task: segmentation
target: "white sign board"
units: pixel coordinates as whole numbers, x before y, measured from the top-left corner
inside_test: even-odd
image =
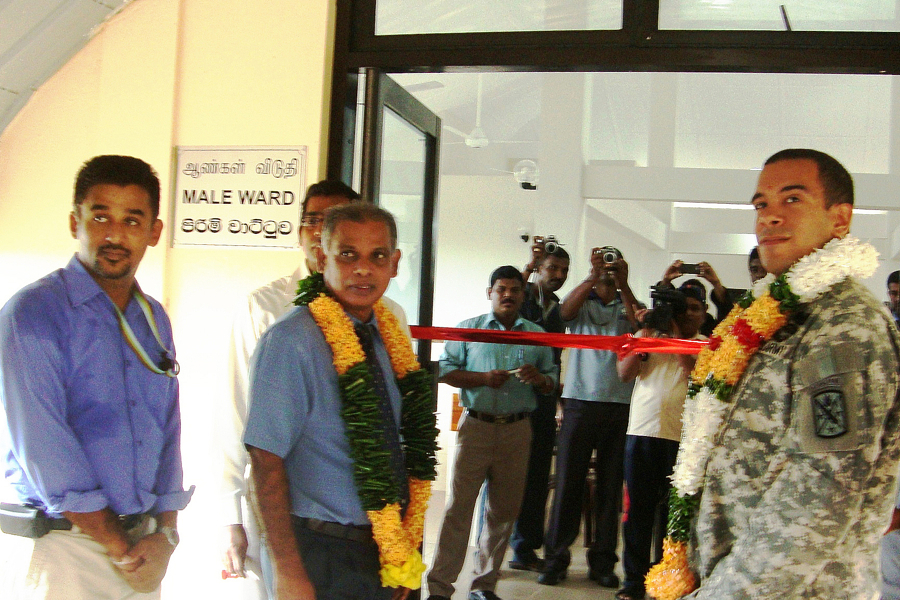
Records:
[[[177,147],[173,220],[173,247],[190,245],[293,248],[299,247],[298,228],[306,185],[307,147]]]

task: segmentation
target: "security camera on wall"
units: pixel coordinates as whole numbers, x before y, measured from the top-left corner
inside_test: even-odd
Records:
[[[513,174],[516,180],[524,190],[536,190],[539,175],[539,171],[537,165],[534,161],[527,159],[523,159],[516,163],[513,169]]]
[[[528,243],[530,239],[530,235],[527,229],[523,228],[519,228],[518,227],[517,232],[520,238],[524,243]]]

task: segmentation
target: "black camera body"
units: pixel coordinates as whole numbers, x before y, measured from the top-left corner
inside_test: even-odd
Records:
[[[656,285],[651,287],[652,310],[645,314],[643,321],[645,326],[658,332],[671,335],[671,323],[673,319],[686,313],[687,309],[687,303],[685,295],[677,289],[667,286]]]

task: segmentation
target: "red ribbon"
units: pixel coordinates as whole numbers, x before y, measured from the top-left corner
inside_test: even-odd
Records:
[[[424,339],[450,341],[461,341],[575,348],[612,351],[622,356],[633,352],[677,354],[696,354],[710,342],[703,340],[689,340],[666,338],[636,338],[630,334],[618,336],[609,336],[497,330],[410,326],[412,336],[417,339]]]

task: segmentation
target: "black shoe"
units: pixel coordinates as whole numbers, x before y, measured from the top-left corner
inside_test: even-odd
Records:
[[[489,590],[471,590],[468,596],[468,600],[501,600],[493,591]]]
[[[553,570],[553,569],[544,571],[538,578],[538,583],[545,585],[555,585],[567,578],[567,568],[560,570]]]
[[[607,573],[599,574],[596,580],[600,586],[608,588],[619,588],[620,582],[618,576],[611,572]]]
[[[427,600],[451,600],[449,597],[440,595],[433,594],[428,596]]]
[[[510,560],[508,564],[510,569],[536,572],[540,573],[545,570],[545,561],[539,558],[532,552],[530,556],[521,557],[514,555],[512,560]]]
[[[616,600],[644,600],[646,595],[644,590],[626,586],[618,591],[615,596]]]

